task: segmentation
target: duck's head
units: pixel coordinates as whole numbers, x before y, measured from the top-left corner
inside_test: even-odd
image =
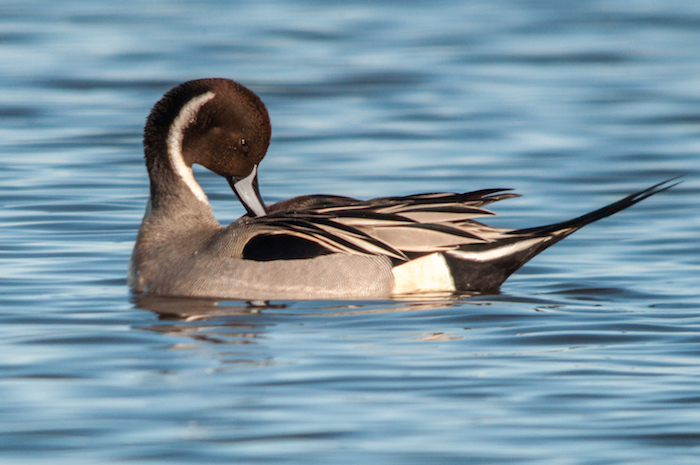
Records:
[[[271,127],[267,110],[258,96],[242,85],[228,79],[201,79],[180,84],[165,94],[152,110],[147,120],[144,135],[144,144],[147,166],[151,180],[152,196],[172,190],[169,185],[173,183],[184,184],[199,201],[208,202],[206,196],[192,174],[192,164],[197,163],[226,178],[250,214],[260,216],[265,214],[265,209],[257,188],[257,166],[264,157],[270,141]],[[173,181],[171,173],[180,178]]]

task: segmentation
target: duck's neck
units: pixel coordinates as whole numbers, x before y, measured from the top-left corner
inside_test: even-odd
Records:
[[[144,223],[159,224],[165,225],[158,230],[175,233],[199,226],[210,227],[220,227],[216,221],[210,204],[205,194],[193,176],[191,167],[186,165],[180,155],[180,164],[174,163],[168,149],[168,140],[165,136],[157,140],[147,141],[144,146],[146,161],[150,182],[150,195]]]
[[[207,198],[200,186],[195,180],[190,167],[184,166],[186,176],[171,167],[167,159],[154,163],[149,167],[150,187],[149,208],[150,216],[170,218],[180,221],[188,217],[209,223],[217,223],[214,217],[213,211]]]
[[[207,196],[194,178],[190,162],[187,162],[183,153],[183,142],[186,129],[194,122],[201,107],[215,97],[214,93],[210,91],[192,97],[180,96],[185,102],[180,106],[179,101],[172,105],[159,104],[153,109],[145,128],[144,139],[144,147],[146,162],[151,184],[150,193],[150,200],[152,215],[163,215],[167,218],[197,217],[202,221],[215,221]]]

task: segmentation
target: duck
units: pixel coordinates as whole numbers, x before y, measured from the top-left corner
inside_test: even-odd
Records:
[[[586,225],[614,214],[677,184],[671,180],[661,182],[577,218],[545,226],[514,229],[487,226],[482,219],[495,214],[485,208],[495,202],[519,196],[508,189],[485,189],[462,193],[436,192],[362,200],[336,195],[305,195],[266,205],[261,196],[256,172],[270,145],[271,129],[269,114],[260,97],[241,84],[225,78],[207,78],[185,82],[168,91],[154,106],[145,123],[143,145],[150,187],[146,210],[135,242],[128,269],[128,283],[134,293],[142,295],[260,301],[278,300],[359,299],[390,299],[399,296],[437,294],[460,295],[498,291],[504,281],[533,257]],[[225,179],[248,213],[225,227],[216,220],[207,196],[193,175],[192,164],[199,164]]]

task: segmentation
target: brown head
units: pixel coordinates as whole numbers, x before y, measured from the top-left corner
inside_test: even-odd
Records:
[[[226,178],[233,185],[239,180],[255,175],[258,163],[264,158],[270,141],[271,129],[268,113],[263,103],[257,95],[242,85],[228,79],[201,79],[180,84],[165,94],[152,110],[147,120],[144,133],[144,146],[147,167],[151,178],[152,194],[169,190],[168,185],[173,183],[172,174],[178,175],[201,201],[201,188],[192,186],[191,165],[197,163]]]

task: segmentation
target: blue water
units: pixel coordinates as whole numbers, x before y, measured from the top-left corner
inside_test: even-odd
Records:
[[[186,463],[493,464],[696,464],[700,458],[700,100],[700,3],[693,1],[376,1],[142,2],[18,0],[0,3],[0,462],[11,464]],[[272,146],[259,174],[266,202],[312,192],[364,197],[510,186],[525,196],[493,207],[500,215],[490,223],[522,228],[570,218],[675,175],[684,175],[683,184],[583,230],[539,256],[506,282],[498,295],[377,302],[272,302],[264,308],[233,302],[137,298],[126,288],[126,266],[147,198],[148,185],[140,144],[142,126],[151,106],[174,84],[198,77],[228,77],[260,93],[274,123]],[[200,169],[196,173],[223,224],[244,213],[223,179]]]

